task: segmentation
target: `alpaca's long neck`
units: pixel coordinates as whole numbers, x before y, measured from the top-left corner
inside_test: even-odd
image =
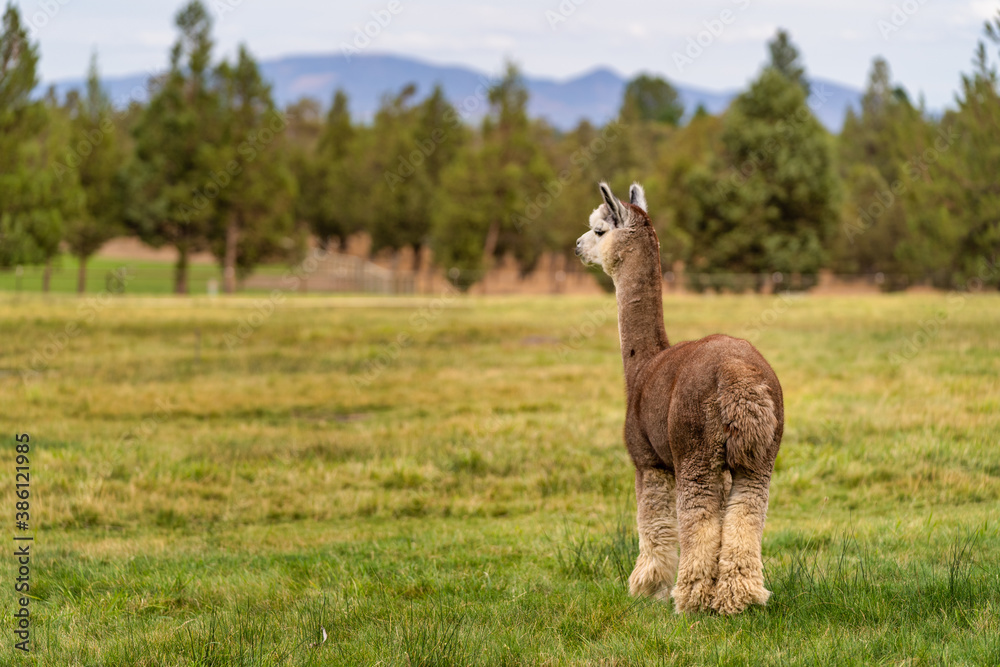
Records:
[[[653,236],[654,248],[642,248],[629,254],[623,261],[615,281],[620,339],[627,393],[631,396],[639,373],[646,363],[669,346],[663,318],[662,277],[660,270],[659,250]]]

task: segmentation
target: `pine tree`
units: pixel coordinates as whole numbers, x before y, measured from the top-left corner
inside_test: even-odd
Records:
[[[543,185],[542,199],[534,204],[537,208],[534,224],[544,226],[545,233],[539,240],[545,250],[562,253],[574,264],[578,261],[575,255],[575,243],[595,206],[594,198],[598,181],[608,180],[616,191],[626,192],[631,181],[641,179],[647,187],[647,192],[657,192],[651,159],[642,166],[638,165],[638,151],[633,150],[642,125],[655,123],[648,121],[627,125],[617,119],[597,128],[584,119],[569,133],[536,134],[536,143],[545,155],[545,159],[550,165],[555,176]],[[590,271],[605,289],[612,290],[613,284],[599,267],[589,267]],[[543,209],[539,204],[544,203],[547,196],[552,198],[551,205]]]
[[[546,220],[552,205],[555,173],[539,145],[547,129],[528,120],[526,109],[528,94],[518,69],[508,63],[503,79],[489,89],[490,112],[484,120],[481,129],[481,145],[461,153],[456,168],[445,170],[434,211],[434,237],[437,256],[456,268],[470,270],[488,269],[493,260],[509,252],[517,261],[522,272],[530,271],[546,248],[551,247]],[[472,239],[478,239],[481,244],[477,248]]]
[[[407,106],[410,90],[405,90],[396,98],[385,102],[376,119],[373,129],[377,144],[382,147],[376,152],[388,159],[379,159],[372,172],[381,171],[382,177],[373,189],[371,230],[374,250],[412,248],[417,263],[422,249],[429,242],[434,195],[441,184],[444,170],[455,158],[465,141],[465,129],[458,120],[456,111],[446,100],[442,89],[438,85],[421,104]]]
[[[458,118],[457,111],[448,103],[440,86],[435,86],[431,95],[419,106],[416,130],[417,149],[423,154],[422,176],[413,182],[416,193],[415,207],[420,221],[419,226],[408,240],[413,248],[418,269],[423,246],[429,243],[432,226],[433,207],[436,193],[441,187],[445,169],[456,160],[458,154],[467,141],[467,130]],[[411,159],[417,156],[411,150]]]
[[[860,116],[850,111],[838,141],[841,167],[846,194],[840,229],[832,243],[833,267],[839,271],[887,274],[888,278],[883,284],[886,289],[904,288],[909,281],[906,275],[915,267],[903,258],[910,236],[907,199],[903,195],[908,189],[920,186],[921,173],[908,168],[911,161],[922,153],[931,139],[929,126],[920,110],[914,107],[903,89],[893,85],[888,64],[883,58],[875,58],[865,93],[862,98]]]
[[[601,131],[607,128],[596,128],[586,120],[582,120],[573,130],[560,137],[549,158],[557,175],[559,183],[553,205],[540,223],[548,227],[548,238],[552,248],[573,257],[575,242],[580,235],[581,223],[585,223],[594,207],[594,194],[597,183],[606,178],[604,170],[607,165],[605,161],[608,141],[603,136],[617,136]],[[602,149],[598,154],[597,148]]]
[[[487,169],[483,153],[469,145],[460,150],[454,161],[443,170],[442,177],[442,186],[437,190],[433,204],[431,241],[434,252],[435,262],[445,270],[453,284],[462,289],[466,289],[479,280],[485,267],[484,242],[495,213],[491,211],[493,176]]]
[[[770,271],[814,275],[826,262],[824,247],[836,226],[839,192],[830,137],[809,110],[803,85],[771,65],[733,103],[724,118],[721,155],[707,165],[687,170],[683,186],[698,197],[682,218],[685,232],[690,239],[690,264],[694,270],[711,273],[726,272],[760,273]]]
[[[678,125],[683,114],[684,110],[677,91],[671,84],[664,79],[643,74],[629,81],[624,93],[622,106],[619,115],[623,121],[630,124],[645,121],[663,123],[674,126]]]
[[[324,121],[318,121],[312,126],[305,116],[319,113],[319,108],[305,107],[301,102],[290,114],[292,125],[289,131],[300,134],[309,133],[309,137],[299,136],[294,139],[293,166],[299,186],[299,194],[296,204],[296,214],[325,247],[334,241],[342,248],[348,236],[361,229],[363,223],[361,203],[362,180],[359,173],[361,153],[359,144],[361,128],[357,128],[352,124],[347,96],[343,91],[337,90]]]
[[[599,163],[602,173],[598,180],[608,180],[613,188],[619,181],[626,191],[629,184],[635,180],[649,181],[655,164],[654,147],[662,144],[675,132],[683,113],[683,107],[676,91],[665,79],[642,75],[627,83],[617,120],[602,129],[601,136],[607,137],[606,146],[600,152],[588,151],[588,159]]]
[[[921,184],[910,191],[913,233],[905,246],[905,256],[939,287],[963,287],[980,285],[1000,287],[1000,192],[996,184],[996,176],[1000,169],[1000,80],[987,52],[986,45],[982,40],[976,48],[973,73],[963,76],[958,109],[945,114],[931,146],[911,168],[922,172]],[[995,45],[1000,45],[1000,11],[997,16],[985,25],[986,39]]]
[[[656,167],[646,189],[651,217],[660,239],[661,263],[664,269],[668,269],[677,261],[691,261],[692,231],[698,228],[703,218],[718,214],[712,210],[717,205],[711,198],[716,191],[715,174],[717,156],[724,154],[722,118],[702,112],[697,114],[686,125],[658,145]]]
[[[858,163],[852,166],[845,180],[846,197],[841,230],[834,238],[833,248],[835,269],[851,273],[875,274],[881,272],[889,277],[883,284],[886,289],[900,289],[906,287],[909,264],[901,259],[901,248],[909,236],[905,206],[899,188],[901,181],[887,182],[876,167],[870,164]],[[897,186],[894,193],[893,182]]]
[[[833,232],[837,219],[839,192],[830,137],[806,104],[806,95],[803,87],[774,68],[767,68],[746,93],[739,96],[727,115],[722,139],[729,162],[724,179],[740,190],[739,207],[746,209],[748,216],[744,223],[737,217],[732,220],[728,263],[751,271],[772,270],[787,273],[815,274],[826,262],[824,247]]]
[[[768,42],[768,47],[770,58],[769,66],[793,82],[802,87],[806,97],[810,95],[810,86],[806,77],[804,67],[800,64],[798,48],[791,42],[790,34],[785,29],[779,29],[772,41]]]
[[[143,241],[157,247],[167,245],[177,248],[178,256],[175,271],[174,291],[179,294],[188,293],[188,264],[191,253],[207,247],[209,229],[215,214],[215,197],[220,186],[214,181],[215,148],[220,142],[221,130],[219,96],[213,85],[211,62],[211,18],[201,1],[193,0],[177,13],[175,23],[181,34],[171,51],[170,70],[159,80],[154,82],[152,97],[134,128],[135,155],[128,179],[129,199],[126,215],[127,222]]]
[[[269,85],[263,81],[256,63],[245,47],[241,46],[234,67],[225,62],[217,68],[220,103],[221,142],[216,146],[212,160],[216,166],[212,173],[212,183],[205,186],[206,194],[214,193],[213,217],[207,231],[211,248],[223,269],[223,291],[229,294],[235,293],[237,277],[245,275],[259,262],[280,254],[282,247],[293,247],[295,182],[282,149],[288,120],[274,108]]]
[[[63,170],[56,160],[65,152],[69,140],[68,121],[51,91],[44,100],[31,100],[31,94],[37,84],[37,46],[30,42],[16,7],[9,3],[4,14],[0,36],[0,266],[44,263],[43,289],[48,291],[52,260],[57,254],[66,218],[76,215],[82,205],[82,195],[75,172]]]
[[[418,108],[411,103],[416,94],[416,87],[411,84],[405,87],[395,96],[386,96],[377,112],[370,137],[373,148],[365,171],[373,181],[369,230],[372,238],[372,251],[377,252],[383,249],[397,250],[410,245],[421,246],[429,224],[421,218],[420,194],[427,189],[428,176],[424,168],[425,154],[419,148],[417,142],[417,128]]]
[[[865,92],[862,97],[860,115],[849,109],[840,137],[839,145],[841,164],[847,169],[856,164],[866,164],[874,167],[885,180],[890,183],[904,176],[904,164],[923,148],[926,137],[926,123],[920,109],[914,107],[904,89],[893,85],[889,65],[883,58],[876,58],[873,62]]]
[[[65,240],[71,252],[79,261],[77,291],[82,294],[86,288],[86,262],[105,242],[121,232],[120,223],[123,213],[119,172],[125,157],[113,116],[110,102],[100,85],[96,54],[92,58],[88,74],[86,98],[75,98],[69,105],[73,120],[71,148],[65,156],[65,169],[77,171],[85,197],[85,205],[79,214],[66,220]]]

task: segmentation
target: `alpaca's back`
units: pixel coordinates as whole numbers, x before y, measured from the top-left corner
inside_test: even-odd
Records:
[[[668,469],[691,455],[708,466],[722,464],[732,469],[766,470],[773,464],[783,428],[783,408],[781,387],[772,369],[758,352],[746,341],[722,335],[714,335],[699,340],[680,343],[665,350],[652,361],[640,376],[640,389],[630,402],[626,419],[626,440],[634,458],[651,461],[658,458]],[[688,451],[694,443],[713,443],[714,447],[696,452]]]

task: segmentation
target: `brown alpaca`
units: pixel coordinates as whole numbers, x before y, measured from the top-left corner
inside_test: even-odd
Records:
[[[626,385],[627,405],[624,438],[636,470],[637,517],[640,553],[629,581],[630,593],[662,599],[673,597],[677,613],[711,609],[723,614],[736,614],[753,604],[765,604],[770,594],[764,587],[761,545],[771,476],[783,431],[783,390],[772,368],[749,342],[720,334],[670,346],[664,327],[659,243],[648,216],[644,192],[637,183],[630,188],[630,204],[619,201],[604,182],[599,184],[605,202],[590,215],[591,230],[578,239],[576,253],[587,263],[600,264],[614,282],[618,307],[620,339]]]

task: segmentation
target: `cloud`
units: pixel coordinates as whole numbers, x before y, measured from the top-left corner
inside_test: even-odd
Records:
[[[176,39],[176,32],[167,28],[166,30],[142,30],[137,32],[135,36],[137,43],[145,47],[170,48]]]
[[[777,30],[777,25],[773,23],[752,23],[744,25],[736,23],[724,31],[719,38],[720,42],[731,44],[751,43],[760,45],[762,54],[764,53],[763,45],[767,41],[773,38]]]
[[[974,19],[980,22],[993,18],[997,15],[997,3],[993,0],[973,0],[970,4],[965,13]]]
[[[628,25],[628,33],[634,37],[643,38],[647,37],[649,33],[647,26],[639,23],[632,23]]]

